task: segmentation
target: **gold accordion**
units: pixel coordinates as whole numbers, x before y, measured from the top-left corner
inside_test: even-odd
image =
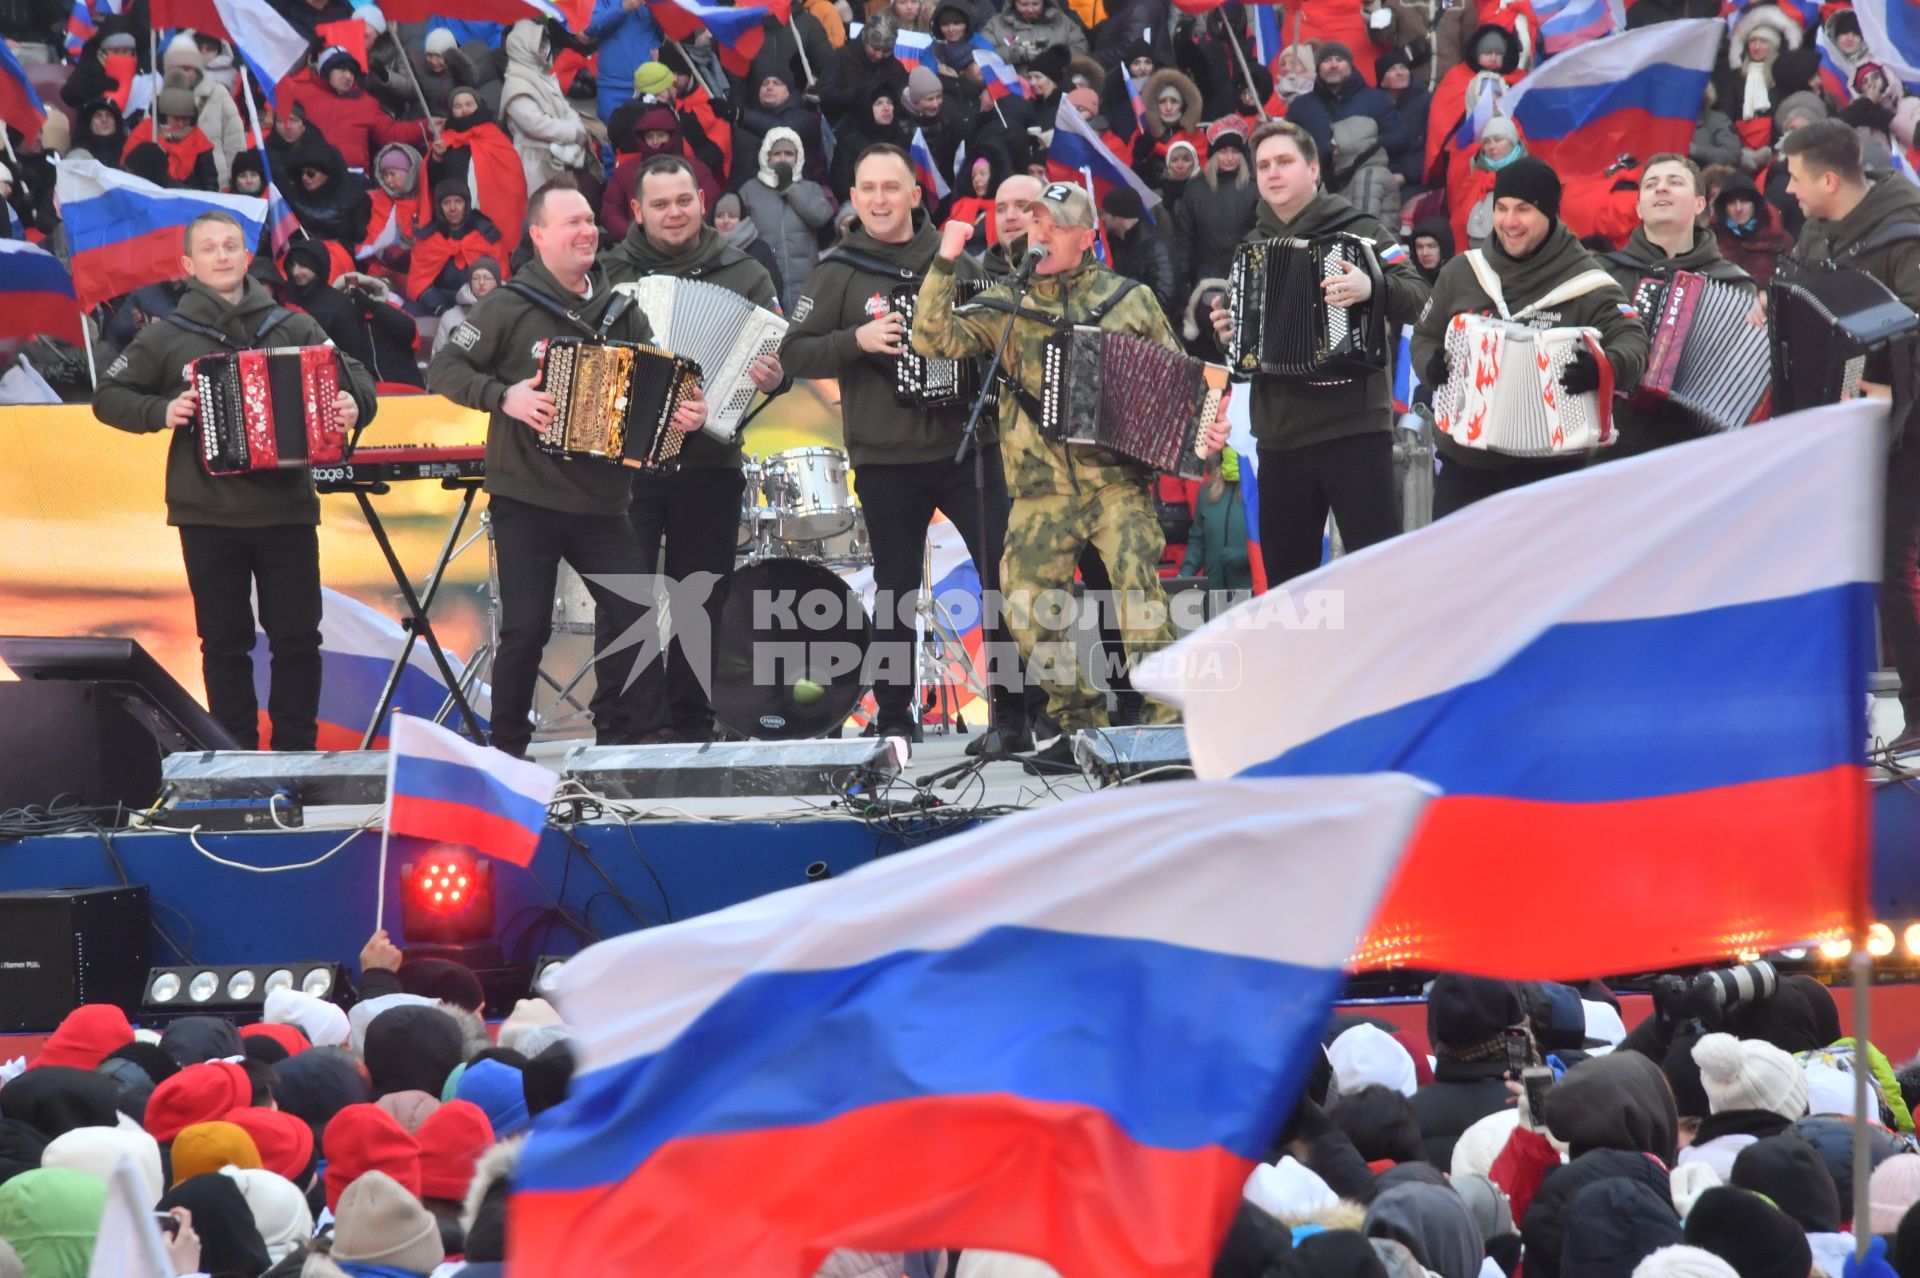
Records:
[[[700,388],[701,370],[697,363],[649,345],[613,340],[596,341],[561,337],[548,340],[542,360],[542,388],[554,396],[557,408],[552,422],[540,436],[538,447],[549,455],[570,459],[588,458],[609,461],[640,469],[664,469],[676,466],[685,436],[670,425],[675,411]]]

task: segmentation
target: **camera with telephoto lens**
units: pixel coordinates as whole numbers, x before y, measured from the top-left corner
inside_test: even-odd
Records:
[[[1741,1005],[1759,1002],[1771,997],[1778,989],[1778,972],[1770,962],[1756,962],[1698,973],[1689,979],[1667,974],[1654,980],[1651,991],[1657,1013],[1674,1027],[1676,1034],[1685,1030],[1708,1032],[1718,1029],[1728,1012]]]

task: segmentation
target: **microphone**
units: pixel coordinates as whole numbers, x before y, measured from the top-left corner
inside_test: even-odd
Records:
[[[1016,284],[1023,285],[1028,283],[1038,265],[1048,254],[1046,246],[1034,245],[1029,247],[1018,268],[1015,278]]]

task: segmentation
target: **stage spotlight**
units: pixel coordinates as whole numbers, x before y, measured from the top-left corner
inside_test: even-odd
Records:
[[[460,944],[492,938],[494,924],[494,891],[491,863],[467,850],[453,845],[441,845],[421,860],[402,866],[402,927],[408,942]]]
[[[1893,953],[1896,942],[1894,932],[1888,924],[1877,921],[1870,924],[1865,943],[1867,953],[1876,958],[1885,958]]]
[[[1911,959],[1920,959],[1920,922],[1912,922],[1907,925],[1903,933],[1903,943],[1906,955]]]
[[[1842,937],[1822,942],[1818,947],[1821,957],[1829,961],[1837,961],[1847,958],[1852,952],[1852,943],[1850,939]]]
[[[551,1000],[556,989],[560,973],[571,956],[559,955],[543,955],[538,958],[534,966],[531,992],[533,996]]]
[[[344,1006],[352,1003],[354,992],[341,964],[316,961],[301,963],[267,963],[236,965],[207,964],[150,969],[142,992],[141,1011],[148,1013],[182,1013],[260,1011],[272,989],[295,988]]]

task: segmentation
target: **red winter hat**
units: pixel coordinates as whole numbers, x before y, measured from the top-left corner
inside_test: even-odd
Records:
[[[334,1210],[347,1187],[369,1170],[383,1171],[417,1197],[421,1194],[420,1144],[391,1115],[373,1103],[357,1103],[341,1109],[325,1127],[322,1143],[326,1160],[325,1185],[327,1206]]]
[[[263,1037],[279,1043],[290,1057],[310,1048],[311,1043],[305,1033],[295,1025],[262,1022],[241,1027],[239,1033],[243,1040],[252,1037]]]
[[[314,1137],[311,1125],[296,1116],[281,1110],[247,1106],[224,1115],[224,1121],[240,1127],[253,1139],[264,1168],[296,1184],[313,1163]]]
[[[188,1066],[161,1082],[154,1090],[146,1108],[145,1123],[147,1131],[162,1143],[170,1141],[184,1128],[195,1123],[220,1119],[231,1111],[251,1105],[253,1092],[250,1078],[240,1065],[224,1060],[216,1060]]]
[[[465,1200],[478,1158],[494,1143],[494,1131],[484,1111],[470,1101],[454,1100],[444,1104],[426,1119],[417,1134],[420,1151],[422,1196],[457,1201]]]
[[[30,1067],[49,1066],[64,1066],[91,1071],[110,1053],[134,1041],[133,1031],[125,1014],[119,1007],[107,1004],[84,1004],[70,1012],[47,1040]]]

